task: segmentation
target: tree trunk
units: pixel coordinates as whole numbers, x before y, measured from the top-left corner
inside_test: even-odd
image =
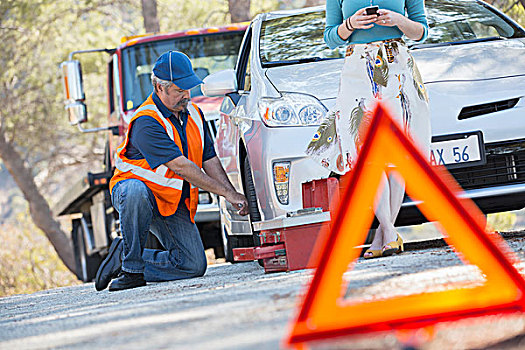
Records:
[[[160,26],[157,14],[157,0],[141,0],[142,6],[142,12],[144,23],[145,31],[148,33],[160,32]]]
[[[243,22],[251,20],[250,11],[250,0],[228,0],[229,10],[232,24],[233,23]]]
[[[59,223],[54,219],[48,204],[37,187],[30,169],[26,168],[20,155],[14,148],[12,144],[7,142],[4,134],[0,132],[0,157],[11,175],[22,192],[29,205],[30,213],[32,219],[36,226],[43,231],[53,246],[55,250],[68,269],[74,273],[75,271],[75,263],[72,245],[66,235],[61,229]]]

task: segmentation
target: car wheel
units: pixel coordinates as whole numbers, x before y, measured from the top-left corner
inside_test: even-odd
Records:
[[[243,168],[244,174],[244,185],[245,195],[248,203],[249,209],[250,225],[252,232],[253,242],[254,246],[260,246],[259,231],[253,230],[253,226],[251,224],[254,222],[261,221],[261,217],[260,213],[258,209],[258,205],[256,193],[250,164],[248,156],[246,156],[244,162]],[[263,266],[262,258],[258,260],[260,266]]]
[[[86,249],[85,234],[83,226],[79,220],[73,220],[73,226],[72,235],[74,250],[76,270],[76,275],[78,279],[84,282],[89,282],[94,279],[99,266],[102,261],[101,256],[97,253],[88,256]]]
[[[244,171],[245,187],[245,193],[248,203],[249,209],[249,213],[250,221],[252,222],[261,221],[261,216],[259,212],[255,188],[249,160],[247,156],[245,158],[243,170]],[[254,234],[254,239],[257,240],[253,242],[260,246],[259,239]]]

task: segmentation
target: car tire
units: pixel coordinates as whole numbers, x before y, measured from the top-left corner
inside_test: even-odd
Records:
[[[260,246],[259,231],[253,230],[252,222],[261,221],[261,215],[258,208],[258,204],[255,187],[251,170],[251,168],[248,156],[246,156],[244,160],[243,168],[244,176],[244,189],[249,208],[250,225],[252,232],[252,237],[254,246]],[[263,260],[259,258],[258,262],[260,266],[263,266]]]
[[[78,279],[84,282],[89,282],[93,280],[100,265],[103,259],[98,253],[92,255],[88,255],[86,249],[84,228],[80,220],[74,220],[73,223],[72,236],[75,259],[75,273]]]

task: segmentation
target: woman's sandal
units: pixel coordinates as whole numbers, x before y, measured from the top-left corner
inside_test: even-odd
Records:
[[[382,256],[390,256],[394,254],[403,252],[404,248],[403,241],[401,237],[398,232],[396,241],[393,241],[388,243],[383,246],[382,252]]]
[[[363,256],[365,259],[369,259],[376,258],[383,256],[383,251],[380,249],[377,250],[367,249],[364,254]],[[368,254],[370,255],[367,255]]]

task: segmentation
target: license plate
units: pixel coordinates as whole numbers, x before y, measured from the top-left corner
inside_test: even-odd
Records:
[[[486,161],[483,142],[483,136],[481,131],[450,135],[434,136],[432,139],[430,161],[431,165],[444,165],[448,168],[453,168],[485,164]]]

